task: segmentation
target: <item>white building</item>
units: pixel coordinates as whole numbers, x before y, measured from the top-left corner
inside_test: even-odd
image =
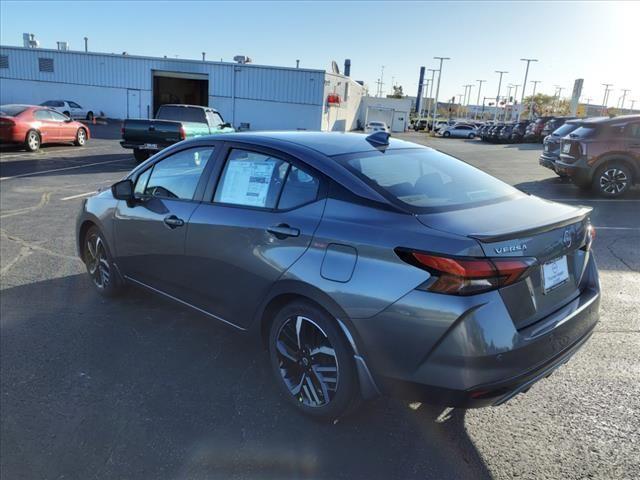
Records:
[[[399,98],[379,97],[368,97],[363,97],[360,107],[359,119],[362,126],[371,121],[380,121],[384,122],[390,127],[392,132],[401,132],[405,131],[408,125],[412,102],[410,97]]]
[[[364,87],[347,77],[319,70],[265,66],[260,65],[148,57],[7,46],[0,46],[0,104],[14,103],[37,104],[47,100],[72,100],[91,110],[104,112],[108,118],[150,118],[162,103],[183,103],[210,106],[220,111],[225,120],[236,126],[258,130],[297,129],[347,131],[356,127],[359,109]],[[330,94],[333,103],[327,103]]]

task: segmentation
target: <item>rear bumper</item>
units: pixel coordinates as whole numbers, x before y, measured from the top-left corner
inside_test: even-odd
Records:
[[[559,160],[556,161],[555,166],[557,172],[570,177],[576,181],[582,183],[590,183],[592,176],[592,168],[585,164],[580,160],[578,160],[574,163],[567,163],[563,161],[563,154],[561,154]]]
[[[454,303],[449,296],[420,291],[412,292],[380,314],[369,319],[353,320],[368,355],[367,362],[378,386],[383,393],[440,405],[469,408],[497,405],[528,389],[532,384],[547,376],[564,363],[588,340],[599,318],[600,289],[595,261],[589,258],[579,296],[546,317],[525,328],[517,329],[498,293],[490,292],[470,297],[455,297]]]
[[[550,169],[556,171],[556,161],[558,160],[558,156],[547,152],[544,152],[539,158],[539,163],[540,165]]]
[[[159,148],[149,148],[146,146],[147,144],[137,142],[121,141],[120,143],[123,148],[130,149],[136,149],[152,151],[157,152],[170,145],[171,144],[162,145],[164,144],[157,144]]]

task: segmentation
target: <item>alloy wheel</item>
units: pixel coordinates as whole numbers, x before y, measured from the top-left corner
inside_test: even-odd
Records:
[[[37,133],[33,132],[31,132],[28,137],[27,141],[29,148],[33,151],[37,150],[39,147],[39,139]]]
[[[111,274],[105,246],[100,236],[96,234],[93,234],[87,239],[85,249],[85,261],[90,276],[95,285],[100,289],[104,289],[109,285]]]
[[[276,349],[280,373],[285,384],[291,395],[295,397],[300,403],[308,407],[321,407],[327,405],[336,394],[339,380],[339,368],[336,353],[326,333],[312,320],[303,316],[295,316],[287,319],[280,328],[276,337]]]
[[[604,171],[601,175],[599,181],[600,189],[607,194],[616,195],[621,193],[627,188],[628,182],[627,174],[622,170],[616,167],[612,167]]]
[[[83,129],[79,129],[77,135],[77,141],[79,145],[84,145],[84,144],[86,141],[86,134],[84,130]]]

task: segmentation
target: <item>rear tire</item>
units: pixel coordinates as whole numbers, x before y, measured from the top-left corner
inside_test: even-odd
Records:
[[[475,138],[475,134],[474,133],[470,133],[468,136],[468,139],[473,139]]]
[[[592,183],[592,189],[600,195],[606,197],[613,198],[622,196],[628,192],[633,182],[631,169],[623,163],[619,162],[611,162],[599,168],[593,178]]]
[[[63,114],[70,118],[71,118],[70,112],[66,111],[64,111]]]
[[[448,132],[444,132],[443,135],[443,137],[447,138],[450,137],[451,133],[450,135],[450,132],[446,131]]]
[[[288,304],[277,313],[271,325],[268,343],[271,367],[278,387],[288,403],[300,412],[319,420],[333,421],[347,414],[359,403],[360,397],[355,363],[352,350],[335,320],[323,310],[310,303],[299,300]]]
[[[94,116],[93,112],[89,111],[87,114],[86,119],[89,121],[93,121],[94,117]]]
[[[138,148],[134,149],[133,150],[134,159],[135,159],[137,163],[141,163],[148,159],[149,158],[149,154],[146,150],[136,149]]]
[[[87,138],[87,134],[85,129],[83,128],[79,128],[77,132],[75,142],[74,140],[74,145],[77,146],[82,147],[86,144]]]
[[[113,297],[121,293],[123,284],[113,263],[111,255],[107,244],[101,232],[98,227],[94,225],[88,229],[82,241],[82,258],[95,289],[100,295],[107,297]]]
[[[41,143],[41,138],[38,132],[34,130],[32,130],[27,133],[25,140],[25,147],[27,151],[34,152],[39,150]]]

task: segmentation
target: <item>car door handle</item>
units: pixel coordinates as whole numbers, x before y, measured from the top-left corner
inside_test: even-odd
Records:
[[[296,228],[293,228],[286,224],[280,224],[275,226],[270,226],[267,231],[275,236],[280,239],[283,239],[287,237],[298,237],[300,234],[300,230]]]
[[[178,227],[180,227],[184,225],[184,220],[181,219],[174,215],[171,215],[164,218],[164,222],[169,228],[174,229]]]

